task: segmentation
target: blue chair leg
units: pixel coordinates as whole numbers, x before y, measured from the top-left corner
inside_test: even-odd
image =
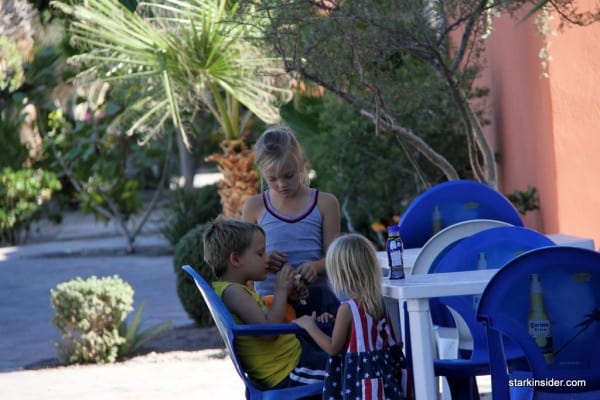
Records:
[[[477,385],[476,376],[470,376],[468,377],[446,377],[450,390],[452,400],[478,400],[480,399]]]

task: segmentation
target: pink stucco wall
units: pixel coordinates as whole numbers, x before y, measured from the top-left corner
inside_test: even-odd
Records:
[[[494,33],[488,40],[488,67],[480,83],[490,88],[490,117],[492,124],[488,130],[489,139],[501,156],[499,167],[501,192],[507,193],[533,186],[538,189],[540,200],[540,211],[528,213],[525,220],[527,226],[548,233],[558,232],[592,238],[600,245],[600,23],[584,28],[568,28],[554,36],[549,36],[551,60],[548,68],[549,78],[541,78],[542,68],[538,54],[544,42],[530,19],[522,23],[508,18],[496,20]],[[594,1],[580,1],[584,6]]]

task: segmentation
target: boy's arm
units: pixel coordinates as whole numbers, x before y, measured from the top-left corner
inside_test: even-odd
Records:
[[[231,285],[223,292],[222,299],[229,311],[237,315],[245,324],[259,324],[280,323],[284,322],[287,306],[287,301],[288,293],[295,283],[294,276],[295,272],[291,266],[287,263],[277,274],[277,280],[271,308],[265,313],[253,297],[240,285]]]
[[[280,296],[274,296],[273,300],[273,304],[270,310],[266,314],[263,310],[251,295],[239,285],[230,285],[224,292],[222,297],[223,301],[230,312],[238,316],[244,324],[259,324],[282,323],[284,320],[286,303],[284,304],[283,313],[279,312],[281,307],[279,298]]]

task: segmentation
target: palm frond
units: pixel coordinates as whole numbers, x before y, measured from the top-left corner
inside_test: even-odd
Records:
[[[228,137],[239,135],[239,129],[231,122],[239,120],[226,105],[229,97],[240,103],[266,123],[279,122],[279,105],[291,99],[288,79],[276,79],[286,75],[280,60],[267,57],[264,52],[249,40],[252,35],[252,24],[232,23],[238,10],[237,6],[230,6],[226,0],[164,0],[159,3],[141,2],[135,12],[130,11],[117,0],[87,0],[84,5],[73,5],[59,1],[52,2],[60,9],[74,17],[71,30],[74,43],[84,51],[71,60],[87,68],[83,73],[90,76],[95,72],[97,79],[116,81],[146,80],[161,84],[153,87],[151,95],[155,100],[148,110],[132,128],[147,124],[153,119],[160,122],[167,113],[187,143],[181,109],[196,105],[210,111],[221,126]]]

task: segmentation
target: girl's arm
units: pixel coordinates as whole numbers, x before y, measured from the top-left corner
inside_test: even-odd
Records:
[[[246,200],[243,206],[241,220],[255,224],[258,223],[258,219],[261,211],[262,211],[263,205],[262,195],[258,194],[251,197]]]
[[[318,206],[323,218],[322,228],[323,242],[322,244],[323,250],[324,255],[332,241],[340,235],[340,213],[338,200],[333,194],[325,192],[319,192],[319,199]],[[325,261],[323,257],[322,259],[307,262],[301,265],[298,269],[306,281],[310,283],[317,279],[317,275],[325,274]]]
[[[312,316],[305,315],[298,319],[293,321],[295,323],[306,330],[314,341],[328,354],[333,356],[338,354],[346,348],[347,343],[350,333],[352,321],[352,314],[349,304],[343,303],[338,309],[331,337],[320,330],[315,321],[317,315],[313,312]]]
[[[332,193],[321,192],[319,195],[319,205],[323,218],[323,225],[322,229],[323,235],[323,251],[326,252],[331,242],[339,236],[340,232],[340,213],[339,204],[337,199]]]

